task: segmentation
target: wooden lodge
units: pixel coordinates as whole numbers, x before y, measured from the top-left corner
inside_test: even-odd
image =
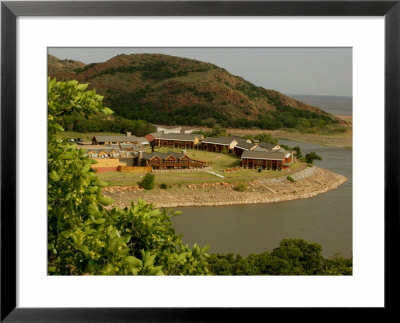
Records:
[[[291,153],[277,151],[273,152],[265,151],[244,151],[241,157],[241,166],[245,168],[256,169],[260,168],[270,170],[276,170],[287,169],[292,161]]]
[[[171,133],[167,134],[159,133],[150,134],[154,137],[154,146],[162,147],[177,148],[190,149],[194,149],[199,143],[202,137],[201,135],[193,134]]]
[[[173,152],[162,153],[160,152],[154,152],[152,153],[142,153],[139,157],[137,162],[138,166],[150,166],[154,169],[166,169],[189,168],[203,168],[211,165],[211,162],[196,160],[192,159],[186,155],[181,153]]]
[[[227,137],[207,137],[201,140],[201,150],[204,150],[212,152],[221,152],[224,150],[230,152],[234,150],[234,148],[238,143],[236,139]]]

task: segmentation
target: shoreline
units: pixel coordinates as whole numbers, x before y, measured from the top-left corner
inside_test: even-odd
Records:
[[[238,192],[233,189],[235,184],[221,182],[213,183],[191,184],[166,190],[148,191],[133,187],[110,187],[103,189],[103,194],[112,198],[116,201],[108,207],[114,207],[123,208],[130,205],[132,200],[136,202],[139,198],[151,203],[157,208],[169,208],[195,206],[222,206],[260,203],[260,204],[281,202],[298,199],[310,198],[327,192],[336,189],[348,180],[345,176],[337,174],[325,169],[314,166],[290,175],[297,181],[292,183],[287,180],[286,176],[261,181],[257,180],[248,183],[248,190],[245,192]]]

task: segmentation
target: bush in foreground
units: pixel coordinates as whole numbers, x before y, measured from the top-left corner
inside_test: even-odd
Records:
[[[65,144],[55,138],[62,130],[61,121],[64,116],[77,111],[87,115],[96,113],[111,114],[111,110],[102,106],[103,97],[97,95],[94,90],[86,91],[87,84],[80,84],[76,81],[60,82],[49,79],[48,86],[48,274],[53,275],[203,275],[208,274],[207,247],[201,248],[195,243],[192,249],[183,244],[180,236],[175,233],[169,217],[179,212],[154,209],[152,205],[141,200],[127,208],[122,209],[114,208],[108,211],[105,207],[114,201],[102,195],[101,188],[107,184],[99,179],[90,167],[93,161],[87,157],[81,149],[76,149],[76,145]]]

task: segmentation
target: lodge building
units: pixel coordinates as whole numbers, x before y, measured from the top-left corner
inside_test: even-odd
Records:
[[[224,150],[229,151],[231,152],[238,143],[236,139],[228,137],[207,137],[201,140],[201,150],[205,150],[211,152],[221,152]]]
[[[142,137],[133,136],[129,131],[126,136],[121,135],[99,136],[94,136],[92,139],[92,145],[97,145],[118,144],[135,144],[144,147],[148,146],[149,144],[148,140],[146,138]]]
[[[154,169],[178,169],[199,168],[203,168],[211,165],[211,162],[203,161],[192,159],[186,155],[182,153],[172,152],[163,153],[159,152],[154,152],[152,153],[143,153],[139,155],[137,163],[138,166],[150,166]]]
[[[168,134],[160,133],[153,133],[151,134],[154,138],[154,146],[162,147],[179,148],[190,149],[194,149],[200,143],[200,139],[204,136],[195,134],[170,133]]]
[[[241,166],[245,168],[249,168],[254,169],[260,168],[270,170],[276,170],[287,169],[292,161],[291,154],[287,152],[281,152],[277,151],[273,152],[267,151],[244,151],[241,157]]]

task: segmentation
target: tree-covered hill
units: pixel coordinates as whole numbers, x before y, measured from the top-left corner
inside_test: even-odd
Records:
[[[296,128],[300,129],[325,128],[333,130],[343,130],[343,122],[318,108],[293,99],[276,91],[259,87],[238,76],[234,76],[224,69],[212,64],[191,59],[158,54],[133,54],[131,55],[119,55],[105,62],[86,65],[80,62],[58,60],[56,57],[49,55],[48,74],[52,77],[69,80],[75,79],[82,83],[89,83],[89,88],[95,88],[97,92],[103,95],[105,102],[116,114],[128,119],[139,119],[154,123],[173,125],[200,125],[213,127],[216,123],[223,127],[247,128],[256,127],[263,129]]]

